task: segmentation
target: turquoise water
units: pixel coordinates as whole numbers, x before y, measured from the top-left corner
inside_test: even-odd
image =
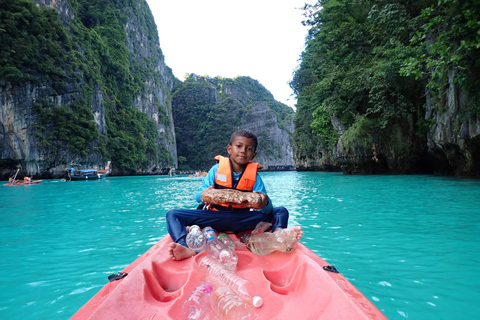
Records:
[[[291,213],[290,225],[302,225],[305,231],[304,244],[334,266],[361,291],[390,319],[476,319],[480,309],[480,181],[430,176],[347,176],[337,173],[303,172],[269,172],[261,174],[275,205],[285,205]],[[193,196],[201,183],[200,178],[157,176],[143,177],[109,177],[103,180],[70,182],[52,180],[29,186],[0,187],[0,240],[1,244],[0,267],[0,319],[68,319],[107,282],[107,275],[120,271],[166,234],[165,213],[173,207],[195,208]]]

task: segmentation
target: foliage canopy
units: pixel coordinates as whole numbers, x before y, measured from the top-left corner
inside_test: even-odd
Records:
[[[305,19],[304,23],[310,27],[305,49],[290,84],[298,99],[296,119],[295,140],[296,157],[318,158],[317,150],[310,145],[317,142],[322,149],[331,153],[341,134],[346,144],[359,145],[368,149],[380,144],[388,144],[395,149],[391,128],[397,125],[404,125],[413,119],[415,123],[426,123],[423,119],[426,86],[436,89],[438,97],[443,93],[440,89],[448,84],[446,74],[451,71],[455,72],[455,80],[474,94],[473,88],[478,87],[480,52],[480,29],[479,10],[474,1],[448,0],[320,0],[316,4],[304,6]],[[416,125],[418,132],[425,132],[424,125]]]

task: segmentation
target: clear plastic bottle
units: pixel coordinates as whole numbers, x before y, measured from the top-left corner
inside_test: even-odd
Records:
[[[196,251],[201,251],[205,248],[206,244],[206,239],[204,234],[198,225],[194,225],[190,226],[189,231],[186,237],[186,242],[188,247],[193,250]]]
[[[275,251],[290,251],[297,242],[295,232],[291,229],[283,229],[278,232],[269,233],[271,232],[257,234],[250,237],[247,243],[247,248],[257,255],[267,255]]]
[[[210,294],[213,290],[213,285],[208,282],[203,282],[196,287],[195,287],[189,296],[184,302],[182,306],[182,310],[184,314],[187,319],[192,320],[204,319],[205,314],[210,308],[210,303],[209,298]]]
[[[227,246],[230,250],[234,251],[235,249],[235,243],[230,237],[230,236],[225,233],[220,233],[217,238],[218,240]]]
[[[213,228],[209,227],[204,227],[204,233],[207,240],[206,249],[207,253],[221,262],[230,270],[235,270],[238,261],[238,257],[234,250],[230,250],[228,247],[218,240],[216,232]]]
[[[234,293],[230,287],[226,286],[220,286],[214,290],[210,298],[211,302],[211,306],[213,311],[219,319],[234,320],[249,320],[253,318],[253,308]]]
[[[242,299],[255,307],[260,307],[263,303],[263,299],[259,296],[257,294],[253,283],[239,275],[234,271],[227,269],[226,266],[213,257],[207,255],[200,259],[199,264],[201,269],[207,272],[207,278],[217,287],[227,285]]]

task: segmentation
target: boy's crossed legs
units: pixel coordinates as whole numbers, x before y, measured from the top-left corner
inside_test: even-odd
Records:
[[[208,225],[219,232],[229,231],[237,233],[254,229],[259,222],[272,222],[272,228],[273,232],[283,229],[287,227],[289,213],[285,207],[276,207],[271,214],[267,215],[260,211],[217,211],[189,209],[173,209],[167,212],[166,217],[168,231],[174,242],[170,243],[169,252],[173,260],[182,260],[191,257],[197,253],[186,246],[186,242],[187,226],[196,225],[203,229]],[[303,235],[301,226],[291,227],[295,232],[296,239],[300,240]]]

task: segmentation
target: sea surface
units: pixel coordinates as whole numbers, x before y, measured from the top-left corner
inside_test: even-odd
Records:
[[[275,206],[283,205],[290,210],[289,226],[301,225],[305,232],[302,242],[329,263],[333,265],[390,319],[480,319],[480,180],[422,175],[396,176],[347,176],[340,173],[306,172],[266,172],[261,174]],[[174,207],[195,208],[194,195],[203,179],[184,176],[143,176],[139,177],[108,177],[104,180],[65,182],[58,180],[44,180],[41,184],[24,186],[0,186],[0,319],[68,319],[108,282],[107,276],[122,270],[166,234],[165,212]]]

